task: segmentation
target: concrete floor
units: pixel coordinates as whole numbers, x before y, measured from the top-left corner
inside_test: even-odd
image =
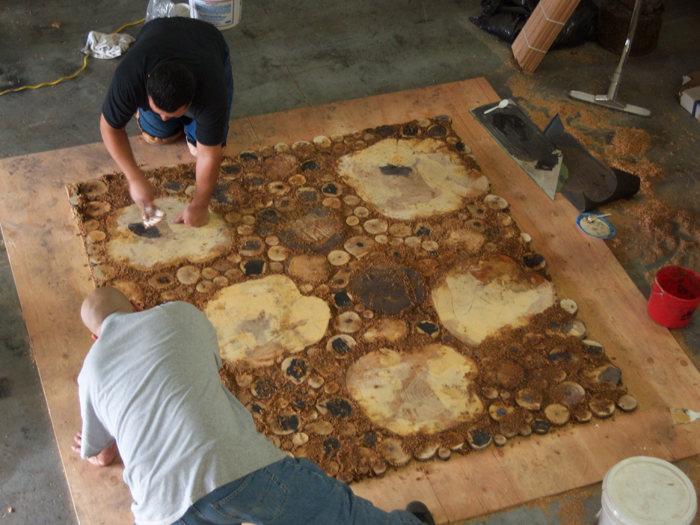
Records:
[[[570,88],[603,94],[619,57],[591,42],[573,49],[550,51],[535,75],[523,75],[512,65],[510,47],[476,27],[468,19],[482,11],[477,0],[417,0],[326,2],[268,0],[264,2],[244,2],[241,24],[223,33],[231,46],[236,87],[232,118],[247,116],[484,76],[502,97],[515,97],[528,112],[543,111],[541,99],[564,101]],[[71,444],[55,442],[12,278],[4,244],[0,246],[0,522],[22,524],[71,524],[76,522],[56,446],[66,448]],[[649,193],[636,199],[644,201],[650,194],[673,209],[684,210],[698,223],[700,196],[700,172],[697,168],[698,125],[673,99],[682,75],[698,69],[700,10],[696,0],[667,2],[659,45],[653,53],[629,60],[624,71],[619,99],[652,109],[652,118],[647,119],[612,111],[588,135],[603,142],[611,126],[643,128],[652,139],[646,158],[661,167],[667,175],[650,181]],[[82,62],[81,48],[90,29],[110,33],[122,24],[142,18],[147,1],[118,0],[103,2],[3,0],[0,6],[0,89],[49,81],[74,72]],[[0,96],[0,113],[4,124],[0,134],[0,158],[99,142],[98,122],[102,98],[118,61],[89,59],[87,71],[57,86]],[[608,208],[623,224],[611,248],[645,296],[649,291],[649,274],[672,256],[698,271],[698,240],[676,226],[673,235],[685,239],[682,253],[665,252],[655,259],[646,256],[629,209],[635,201],[611,204]],[[472,524],[518,524],[593,523],[600,503],[600,484],[466,522]],[[673,333],[697,367],[700,360],[700,314],[688,328]],[[677,462],[698,484],[698,457]],[[124,30],[135,36],[139,26]]]

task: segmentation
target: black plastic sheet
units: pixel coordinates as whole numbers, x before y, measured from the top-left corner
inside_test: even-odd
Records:
[[[513,42],[519,33],[538,3],[538,0],[481,0],[482,12],[478,17],[471,17],[470,20],[478,27],[509,43]],[[553,43],[552,48],[577,46],[595,37],[598,9],[592,0],[582,0],[579,4]]]

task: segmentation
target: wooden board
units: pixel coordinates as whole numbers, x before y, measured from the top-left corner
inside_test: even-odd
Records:
[[[602,241],[585,236],[575,225],[576,210],[560,195],[552,202],[470,115],[469,109],[500,99],[484,78],[232,121],[226,153],[324,135],[341,134],[364,128],[443,114],[451,115],[456,132],[469,144],[495,191],[511,203],[511,212],[523,231],[530,233],[537,248],[546,258],[558,292],[579,302],[580,314],[622,372],[627,388],[638,397],[641,406],[635,414],[520,440],[516,454],[495,447],[444,463],[418,464],[381,478],[355,484],[353,490],[385,509],[401,508],[412,499],[422,499],[433,511],[439,523],[452,522],[599,481],[614,463],[632,455],[651,455],[672,461],[700,453],[700,423],[673,426],[668,410],[696,398],[700,375],[668,331],[648,319],[643,297]],[[92,287],[82,245],[75,228],[63,185],[91,178],[116,169],[101,143],[0,160],[0,221],[18,292],[73,500],[81,523],[131,523],[130,496],[121,479],[121,467],[97,469],[78,459],[70,450],[73,435],[80,425],[75,379],[91,341],[77,314],[82,297]],[[136,156],[148,168],[191,161],[183,145],[152,147],[132,138]]]

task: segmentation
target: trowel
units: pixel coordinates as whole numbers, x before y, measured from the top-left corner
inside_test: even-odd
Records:
[[[142,217],[143,225],[145,229],[150,228],[161,222],[165,219],[165,213],[160,209],[154,205],[152,206],[147,206],[144,210]]]
[[[161,235],[172,231],[165,220],[166,218],[166,213],[153,204],[144,209],[144,213],[142,215],[142,222],[128,223],[128,229],[137,236],[148,238],[156,238],[161,237]],[[163,228],[156,228],[157,224],[163,224]]]

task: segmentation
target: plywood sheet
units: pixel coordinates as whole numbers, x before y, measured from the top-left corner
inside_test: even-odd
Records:
[[[668,332],[647,319],[644,299],[602,241],[583,236],[575,226],[576,210],[560,196],[552,203],[469,114],[469,109],[499,99],[484,78],[456,83],[233,121],[226,152],[230,153],[320,135],[343,134],[358,129],[444,114],[451,115],[456,132],[469,144],[495,191],[511,202],[511,212],[523,231],[528,232],[548,262],[557,290],[578,302],[582,316],[625,376],[627,386],[640,400],[640,409],[631,415],[517,443],[518,455],[495,448],[444,463],[418,464],[396,473],[352,485],[355,491],[387,509],[402,507],[411,499],[421,499],[433,510],[438,522],[456,521],[600,480],[611,465],[623,458],[640,453],[674,460],[699,453],[700,445],[698,425],[673,426],[667,407],[684,405],[697,392],[700,376]],[[75,379],[91,340],[77,317],[81,298],[92,286],[63,186],[115,169],[101,143],[69,149],[1,160],[0,220],[31,341],[75,506],[81,523],[130,523],[129,494],[120,479],[121,468],[95,469],[75,458],[70,450],[72,436],[80,425]],[[190,161],[183,146],[150,147],[133,138],[137,158],[146,160],[151,167]]]

